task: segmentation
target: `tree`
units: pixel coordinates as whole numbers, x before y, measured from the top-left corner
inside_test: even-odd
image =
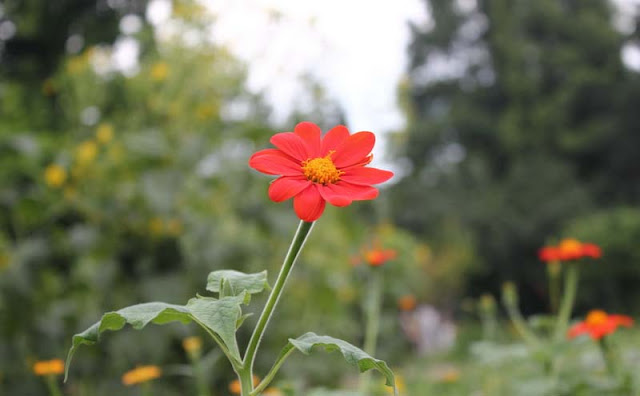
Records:
[[[640,94],[638,76],[623,65],[619,54],[626,38],[612,26],[612,6],[606,0],[556,1],[481,0],[474,2],[430,0],[426,4],[435,23],[432,27],[413,26],[409,75],[403,98],[409,122],[405,133],[398,136],[400,154],[408,164],[408,174],[395,190],[394,203],[395,217],[402,225],[429,236],[438,236],[443,226],[453,224],[470,231],[478,257],[487,270],[479,279],[481,287],[509,278],[523,278],[526,274],[540,271],[524,264],[535,260],[535,249],[557,233],[566,221],[586,213],[591,209],[638,202],[640,179],[636,160],[629,153],[630,147],[638,147],[638,121],[630,116],[630,103],[637,103]]]

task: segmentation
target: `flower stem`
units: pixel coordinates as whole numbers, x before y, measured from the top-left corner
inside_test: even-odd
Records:
[[[275,284],[270,294],[250,339],[243,361],[244,370],[240,370],[247,373],[250,382],[253,374],[253,366],[256,354],[263,335],[267,325],[282,293],[285,284],[300,252],[314,224],[313,222],[309,222],[301,221],[294,236],[286,256]],[[243,388],[243,396],[250,394],[245,393]]]
[[[199,351],[198,354],[191,352],[188,354],[191,361],[193,373],[195,378],[196,388],[198,396],[209,396],[210,394],[208,388],[207,382],[203,371]]]
[[[379,331],[381,303],[382,301],[382,291],[383,279],[378,267],[373,269],[372,274],[372,278],[365,304],[366,323],[364,345],[364,351],[371,356],[375,355],[377,344],[377,339]],[[361,377],[360,389],[362,394],[368,394],[369,380],[369,373],[364,373]]]
[[[50,396],[62,396],[62,393],[58,385],[58,383],[55,375],[47,375],[46,378],[46,382],[47,386]]]
[[[598,345],[600,350],[606,367],[608,371],[612,376],[616,377],[616,366],[614,360],[613,354],[606,340],[606,336],[598,340]]]
[[[555,315],[558,313],[558,309],[560,292],[560,280],[561,280],[560,276],[561,264],[558,262],[552,262],[547,264],[547,275],[548,273],[550,307],[551,313]]]
[[[567,330],[573,307],[577,290],[578,278],[578,269],[576,265],[569,265],[566,275],[565,281],[564,292],[557,319],[554,337],[555,342],[561,341]]]

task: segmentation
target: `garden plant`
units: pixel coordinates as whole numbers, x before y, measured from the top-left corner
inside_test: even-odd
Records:
[[[278,133],[271,138],[271,142],[276,148],[259,151],[250,158],[249,166],[263,173],[280,176],[271,183],[268,193],[271,200],[279,202],[293,198],[294,211],[301,220],[273,287],[269,286],[266,271],[248,274],[232,270],[219,270],[210,273],[207,279],[207,290],[218,296],[197,296],[184,305],[153,302],[135,305],[107,313],[93,326],[74,336],[66,364],[66,372],[79,345],[96,343],[103,332],[121,330],[127,323],[138,330],[149,324],[164,324],[172,322],[196,323],[206,331],[221,349],[237,375],[242,396],[259,395],[268,387],[289,355],[297,350],[307,355],[316,347],[341,353],[347,362],[357,367],[362,372],[373,369],[383,373],[387,385],[395,390],[394,374],[384,361],[376,359],[360,349],[342,340],[309,332],[295,339],[289,339],[269,371],[259,383],[254,382],[254,361],[266,329],[283,292],[287,280],[316,220],[322,216],[327,201],[337,207],[349,206],[353,201],[376,199],[379,190],[371,186],[389,180],[394,173],[366,166],[371,162],[375,136],[370,131],[351,134],[345,126],[335,126],[323,136],[319,127],[309,121],[297,124],[293,132]],[[242,312],[242,306],[249,303],[253,294],[260,293],[270,288],[269,296],[243,354],[236,339],[236,332],[248,316]],[[153,368],[138,368],[142,371],[157,375]]]

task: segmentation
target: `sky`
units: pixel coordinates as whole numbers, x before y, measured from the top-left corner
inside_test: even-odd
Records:
[[[376,133],[380,141],[373,154],[382,158],[385,132],[403,127],[403,117],[397,105],[397,87],[407,67],[407,47],[410,37],[409,20],[422,25],[428,22],[426,8],[422,0],[334,0],[312,1],[286,0],[200,0],[215,16],[215,22],[210,28],[213,41],[224,46],[249,65],[248,88],[255,92],[262,92],[273,108],[275,121],[283,121],[294,107],[309,99],[300,78],[310,76],[324,88],[328,97],[338,103],[345,112],[347,125],[353,131],[368,130]],[[147,15],[151,22],[161,29],[171,12],[170,0],[152,0]]]
[[[397,88],[407,69],[407,50],[410,40],[409,21],[423,28],[434,25],[423,0],[334,0],[312,1],[288,0],[199,0],[216,18],[210,29],[209,39],[227,48],[249,66],[247,86],[251,91],[262,93],[273,108],[275,121],[282,122],[294,107],[308,102],[309,95],[301,81],[302,76],[310,76],[324,87],[328,97],[338,103],[345,112],[347,125],[353,131],[368,130],[376,133],[379,142],[373,152],[376,157],[384,160],[385,132],[404,128],[404,118],[397,104]],[[170,30],[171,0],[150,0],[147,17],[160,33]],[[640,7],[640,0],[612,0],[619,10],[612,22],[621,31],[628,32],[634,28],[633,14],[636,7]],[[122,69],[129,67],[135,72],[135,57],[130,56],[138,44],[132,39],[125,39],[120,44],[124,51],[116,51],[116,63],[120,58]],[[640,43],[630,43],[622,49],[621,57],[629,68],[640,72]],[[450,0],[456,2],[462,11],[474,8],[477,0]],[[452,65],[443,65],[440,71],[445,74],[452,72]],[[120,24],[123,31],[135,22]]]

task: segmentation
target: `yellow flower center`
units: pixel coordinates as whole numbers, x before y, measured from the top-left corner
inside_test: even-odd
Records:
[[[582,250],[582,243],[579,241],[575,239],[565,239],[560,242],[559,247],[561,251],[567,254],[574,253],[580,253]]]
[[[331,158],[333,151],[326,156],[312,159],[308,159],[302,162],[302,168],[304,176],[309,180],[313,182],[325,185],[329,184],[333,184],[339,181],[341,176],[345,172],[337,169]]]
[[[606,323],[608,317],[607,313],[601,310],[594,310],[590,311],[586,318],[586,322],[590,325],[600,325]]]

